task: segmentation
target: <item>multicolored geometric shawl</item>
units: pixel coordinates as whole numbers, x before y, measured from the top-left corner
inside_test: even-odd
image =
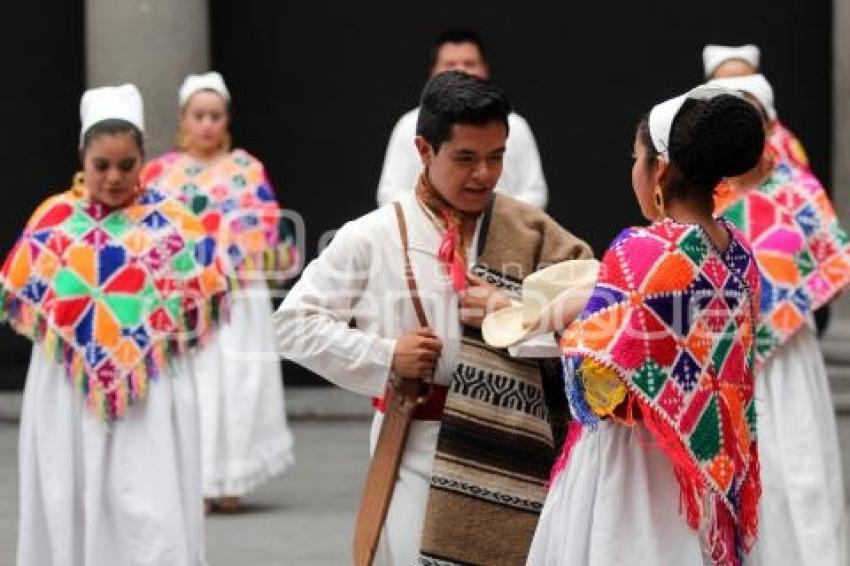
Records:
[[[207,232],[217,240],[221,258],[227,272],[236,282],[255,276],[258,270],[280,281],[298,270],[299,254],[295,239],[295,224],[281,210],[261,162],[243,150],[236,149],[210,166],[201,164],[185,152],[175,151],[166,154],[147,164],[142,174],[143,186],[153,187],[182,201],[200,220]]]
[[[805,325],[808,317],[850,283],[850,238],[839,226],[835,212],[824,189],[808,169],[795,167],[786,162],[779,162],[771,176],[759,188],[741,194],[722,184],[717,191],[716,210],[735,225],[751,244],[761,271],[761,315],[757,333],[757,352],[759,365],[769,358],[774,351]]]
[[[804,148],[798,138],[778,120],[774,122],[772,132],[767,141],[768,145],[780,160],[790,164],[794,167],[805,169],[809,169],[809,161]]]
[[[562,343],[567,391],[573,417],[584,425],[579,435],[572,429],[554,474],[566,465],[571,444],[606,416],[628,425],[640,418],[658,446],[668,455],[680,486],[683,507],[690,526],[695,529],[707,524],[705,544],[716,564],[737,564],[755,539],[757,530],[757,503],[760,492],[755,430],[753,331],[757,316],[758,270],[750,252],[730,226],[732,241],[726,250],[720,253],[699,226],[680,224],[668,219],[646,228],[626,230],[617,237],[603,258],[599,281],[582,315],[565,332]]]
[[[63,364],[74,384],[87,399],[89,407],[109,421],[122,417],[130,405],[144,399],[150,380],[166,372],[171,358],[209,335],[219,317],[219,304],[228,287],[213,253],[215,243],[206,234],[199,221],[180,203],[154,190],[145,190],[130,206],[113,210],[86,197],[84,188],[78,187],[47,199],[33,215],[4,263],[0,280],[0,319],[7,319],[18,332],[44,345],[47,353]]]

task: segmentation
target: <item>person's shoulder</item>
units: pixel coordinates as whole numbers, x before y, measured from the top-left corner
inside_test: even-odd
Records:
[[[32,228],[37,223],[43,227],[48,227],[54,224],[51,219],[57,220],[57,224],[64,220],[66,216],[57,212],[60,208],[69,210],[73,208],[79,199],[79,194],[72,189],[68,189],[49,195],[37,205],[30,216],[28,223],[28,228]]]
[[[168,171],[185,155],[183,151],[177,149],[173,149],[148,161],[143,167],[140,174],[140,182],[142,186],[146,186],[159,180],[162,175]]]
[[[418,118],[419,112],[419,107],[416,107],[402,114],[396,122],[394,129],[397,132],[402,130],[414,132]]]
[[[230,155],[230,159],[245,166],[256,166],[263,167],[263,164],[261,160],[246,150],[238,147],[231,150]]]
[[[530,134],[531,130],[530,126],[527,120],[522,116],[512,111],[508,116],[508,123],[511,133],[515,131],[526,133]]]
[[[508,122],[511,127],[521,127],[528,128],[528,121],[524,117],[517,113],[512,111],[508,116]]]
[[[669,240],[664,233],[658,230],[656,225],[649,226],[634,226],[623,229],[615,236],[606,249],[605,255],[613,253],[616,254],[620,250],[625,249],[627,254],[639,254],[648,257],[658,255],[655,251],[660,251],[667,248],[663,242]]]
[[[494,213],[507,214],[517,216],[523,218],[550,218],[546,212],[537,207],[500,192],[494,193]]]
[[[393,226],[392,221],[395,215],[392,203],[388,203],[363,215],[346,221],[338,230],[334,239],[341,236],[354,239],[359,242],[370,243],[374,241],[378,242],[382,239],[387,228]]]

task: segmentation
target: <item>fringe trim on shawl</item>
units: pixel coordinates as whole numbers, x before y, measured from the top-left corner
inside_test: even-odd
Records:
[[[581,438],[583,426],[582,423],[576,420],[571,420],[569,424],[562,452],[555,462],[553,466],[547,487],[551,486],[559,474],[568,466],[571,452],[573,448]]]
[[[663,451],[670,459],[680,490],[680,511],[692,529],[699,530],[705,525],[704,547],[715,565],[736,566],[742,564],[744,554],[750,550],[757,536],[758,522],[758,502],[760,494],[758,455],[754,445],[750,451],[750,464],[738,494],[732,495],[737,501],[738,517],[733,511],[722,496],[708,487],[702,475],[675,431],[668,423],[658,416],[649,404],[632,394],[642,413],[643,422],[655,441],[655,446]]]
[[[300,254],[297,246],[287,240],[257,253],[247,255],[235,269],[235,275],[227,276],[232,289],[240,289],[245,282],[255,280],[259,278],[281,283],[289,279],[299,271],[300,265]]]
[[[37,308],[14,294],[0,289],[0,321],[8,321],[15,331],[36,343],[42,343],[48,357],[64,366],[69,382],[86,398],[89,409],[109,423],[119,420],[125,415],[129,407],[145,399],[151,381],[170,371],[175,358],[189,349],[206,342],[227,313],[226,293],[220,293],[210,298],[205,304],[201,314],[199,332],[193,332],[190,339],[161,339],[149,347],[136,367],[106,383],[86,367],[84,354],[57,332]],[[188,320],[182,319],[182,332],[177,332],[177,337],[188,330]]]

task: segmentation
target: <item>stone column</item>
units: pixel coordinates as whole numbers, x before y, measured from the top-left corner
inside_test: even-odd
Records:
[[[850,0],[834,0],[833,33],[834,42],[833,57],[833,134],[832,155],[833,167],[831,184],[833,201],[844,228],[850,230]],[[838,395],[848,394],[847,402],[843,408],[850,411],[850,292],[845,291],[842,297],[834,301],[830,328],[824,340],[824,350],[828,363],[835,368],[833,381]]]
[[[833,134],[832,153],[833,167],[831,183],[833,201],[844,228],[850,230],[850,0],[833,0]],[[845,496],[850,498],[850,290],[833,303],[832,318],[829,329],[822,342],[838,418],[838,431],[842,446]]]
[[[176,118],[178,109],[177,92],[182,79],[190,72],[204,72],[210,67],[208,0],[86,0],[86,42],[87,86],[92,87],[132,82],[139,87],[144,98],[148,156],[155,156],[167,150],[172,146],[176,130]]]

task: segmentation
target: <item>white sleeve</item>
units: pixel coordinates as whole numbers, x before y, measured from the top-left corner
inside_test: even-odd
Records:
[[[379,207],[395,200],[401,196],[413,191],[422,168],[421,161],[414,145],[416,117],[416,113],[408,113],[401,117],[396,124],[390,137],[385,156],[377,193],[377,201]]]
[[[511,168],[512,172],[513,182],[509,193],[512,197],[544,210],[548,201],[548,191],[537,146],[532,132],[526,120],[515,114],[511,114],[510,129],[508,141],[508,162],[504,165]]]
[[[274,315],[274,324],[278,350],[280,354],[348,390],[370,396],[381,396],[390,373],[396,341],[349,325],[350,321],[361,315],[367,316],[376,309],[375,298],[370,301],[366,293],[371,271],[371,244],[362,227],[350,222],[340,229],[330,244],[319,257],[310,263]]]

